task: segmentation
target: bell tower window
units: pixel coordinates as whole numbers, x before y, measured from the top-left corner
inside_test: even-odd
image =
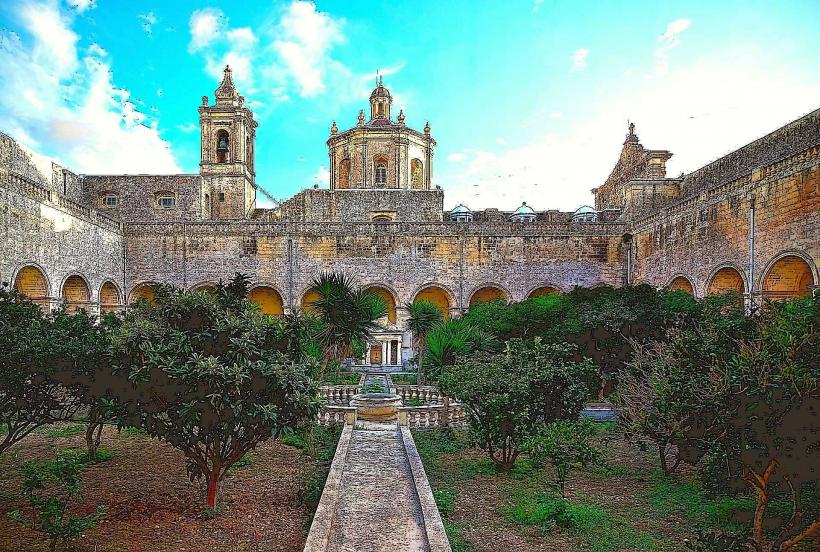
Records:
[[[387,181],[387,161],[383,159],[378,159],[375,164],[375,181],[377,185],[386,185]]]
[[[217,133],[217,163],[226,163],[230,162],[230,139],[227,130],[219,130]]]

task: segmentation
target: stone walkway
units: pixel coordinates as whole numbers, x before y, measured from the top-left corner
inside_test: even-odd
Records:
[[[395,423],[385,424],[358,422],[352,433],[339,487],[339,495],[330,530],[328,550],[343,552],[428,552],[430,548],[427,541],[423,516],[401,434]]]

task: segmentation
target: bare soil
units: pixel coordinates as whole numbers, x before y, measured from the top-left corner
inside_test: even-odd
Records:
[[[107,504],[108,512],[98,525],[73,542],[57,549],[73,552],[257,551],[270,552],[294,552],[302,550],[305,541],[309,512],[298,500],[301,471],[311,469],[314,462],[297,449],[270,439],[252,452],[253,462],[222,481],[218,498],[218,515],[210,520],[201,515],[205,504],[203,489],[188,479],[183,454],[169,445],[139,434],[129,436],[107,426],[103,433],[102,448],[112,452],[113,458],[89,467],[83,472],[82,494],[71,506],[72,511],[82,514],[93,511],[97,504]],[[26,511],[27,503],[21,496],[19,466],[26,460],[52,458],[55,450],[65,448],[84,448],[84,434],[67,437],[48,437],[46,429],[39,429],[0,457],[0,552],[31,552],[49,550],[42,536],[9,519],[6,512],[18,509]]]

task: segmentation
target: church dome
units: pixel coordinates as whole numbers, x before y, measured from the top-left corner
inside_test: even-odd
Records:
[[[457,222],[470,222],[473,220],[473,216],[471,210],[463,204],[459,204],[451,210],[448,216],[449,220]]]
[[[522,204],[519,208],[514,211],[510,217],[511,220],[517,222],[530,222],[535,220],[536,216],[535,211],[531,207],[526,204],[526,202],[522,202]]]
[[[572,218],[573,222],[597,222],[597,211],[591,206],[586,205],[580,207],[573,213]]]
[[[390,99],[391,95],[388,89],[384,87],[380,78],[380,80],[376,88],[371,92],[370,99],[372,100],[376,98],[385,98]]]

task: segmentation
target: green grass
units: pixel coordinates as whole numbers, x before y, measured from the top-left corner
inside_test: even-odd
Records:
[[[472,552],[473,547],[464,542],[461,536],[461,532],[464,526],[464,524],[454,522],[447,519],[443,519],[443,523],[452,551],[453,552]]]
[[[459,433],[436,431],[413,431],[413,435],[416,446],[425,468],[429,472],[433,472],[439,467],[440,463],[439,457],[444,454],[452,454],[461,451],[468,446],[466,437],[463,433]]]
[[[121,430],[121,434],[126,437],[144,437],[148,436],[147,432],[143,428],[137,427],[132,427],[123,427]]]
[[[47,429],[45,433],[48,438],[60,438],[71,437],[85,432],[86,428],[84,425],[78,424],[71,424],[60,427],[55,427]]]
[[[239,470],[252,464],[253,462],[253,455],[250,453],[246,453],[235,463],[228,469],[227,474],[229,476],[234,476]]]
[[[403,401],[402,405],[408,407],[416,407],[423,406],[426,404],[424,401],[417,399],[408,399]]]
[[[439,511],[442,517],[448,517],[451,512],[453,511],[457,497],[457,493],[454,489],[438,488],[439,489],[434,489],[432,493]]]
[[[593,502],[571,502],[554,495],[540,493],[534,488],[524,488],[513,494],[513,504],[501,511],[508,519],[519,525],[528,526],[537,526],[545,532],[558,527],[584,544],[583,549],[595,552],[606,552],[633,548],[639,550],[659,550],[652,534],[638,530],[625,520],[606,509],[603,505]]]
[[[327,385],[358,385],[362,374],[356,372],[342,371],[337,373],[333,372],[325,375],[322,384]]]
[[[410,374],[397,374],[395,375],[391,375],[391,380],[394,384],[405,385],[417,385],[417,376]]]

